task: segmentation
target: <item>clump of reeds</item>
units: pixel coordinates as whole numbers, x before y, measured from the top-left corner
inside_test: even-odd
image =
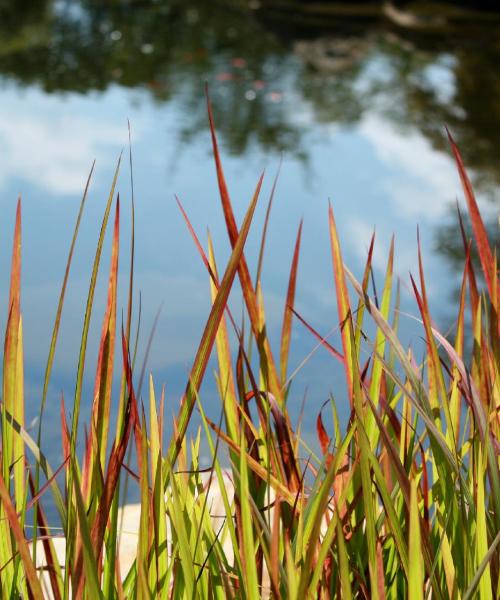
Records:
[[[2,598],[255,598],[266,595],[277,598],[488,598],[499,597],[500,485],[499,283],[495,251],[491,247],[458,150],[450,137],[473,228],[474,242],[468,242],[460,226],[466,257],[453,337],[438,332],[430,315],[421,256],[417,280],[411,279],[427,350],[421,364],[398,340],[398,311],[393,282],[393,250],[391,246],[380,305],[369,295],[373,239],[360,282],[344,265],[332,208],[324,225],[329,228],[339,328],[338,349],[308,325],[311,332],[344,368],[350,419],[343,429],[332,398],[332,423],[326,426],[318,409],[317,429],[322,455],[303,463],[298,458],[302,441],[287,413],[286,402],[290,334],[295,316],[294,301],[301,232],[299,226],[286,297],[280,347],[274,355],[267,336],[260,276],[253,283],[243,250],[261,188],[261,177],[242,224],[237,227],[223,173],[212,117],[209,113],[217,176],[232,255],[219,277],[211,242],[206,253],[181,208],[209,277],[212,305],[168,445],[164,443],[163,394],[159,406],[152,377],[144,407],[134,390],[132,327],[133,249],[130,267],[129,304],[125,326],[118,331],[116,317],[120,203],[116,203],[107,306],[103,321],[88,434],[83,459],[76,452],[87,338],[103,241],[115,195],[116,173],[106,206],[90,284],[70,424],[61,406],[61,432],[66,460],[52,469],[40,449],[45,403],[73,251],[86,195],[85,190],[69,255],[47,365],[40,411],[40,427],[36,440],[24,429],[23,340],[20,302],[21,210],[17,209],[3,365],[0,497],[0,593]],[[136,558],[128,572],[121,572],[118,556],[120,481],[127,471],[124,464],[129,447],[135,448],[141,501]],[[213,348],[218,358],[217,382],[224,414],[219,424],[208,420],[198,393]],[[247,342],[226,304],[236,276],[240,282],[254,346],[261,366],[252,369]],[[204,434],[212,455],[212,469],[202,477],[199,466],[200,436],[187,440],[186,431],[195,407],[199,410]],[[49,494],[59,513],[65,536],[64,563],[60,565],[43,507]],[[210,517],[209,486],[217,484],[225,514],[219,520]],[[470,257],[471,243],[477,243],[485,286],[481,291]],[[121,392],[112,399],[113,370],[121,369]],[[119,404],[114,437],[111,432],[110,403]],[[35,524],[35,540],[26,538],[28,514]],[[114,357],[115,337],[121,339],[121,356]],[[223,456],[229,455],[230,471],[222,470]],[[367,338],[368,322],[375,326],[374,338]],[[466,355],[466,339],[473,340],[471,355]],[[368,360],[360,347],[372,349]]]

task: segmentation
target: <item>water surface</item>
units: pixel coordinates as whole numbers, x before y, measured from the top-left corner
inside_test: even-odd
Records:
[[[438,33],[400,30],[379,19],[339,21],[335,29],[308,28],[221,2],[171,2],[109,3],[105,9],[92,2],[23,1],[2,10],[0,45],[0,194],[3,218],[0,243],[1,313],[6,316],[7,286],[15,203],[19,193],[23,202],[23,313],[25,328],[26,394],[30,418],[37,412],[46,357],[67,253],[80,198],[93,160],[96,168],[74,260],[48,403],[44,447],[56,464],[60,455],[58,415],[61,392],[71,406],[86,296],[102,214],[118,156],[126,148],[118,185],[122,206],[122,243],[119,311],[125,311],[130,243],[130,181],[127,120],[131,123],[136,211],[136,316],[141,292],[142,326],[140,361],[158,307],[163,306],[148,365],[159,387],[165,382],[169,415],[175,411],[209,311],[208,278],[176,206],[174,194],[179,196],[203,242],[210,227],[221,271],[230,253],[218,195],[207,122],[204,86],[209,86],[228,184],[238,218],[243,216],[261,171],[266,171],[263,193],[245,253],[254,272],[266,205],[274,177],[282,161],[267,243],[263,279],[270,334],[276,354],[293,245],[300,219],[305,223],[296,302],[298,311],[323,334],[336,328],[336,313],[327,224],[328,201],[333,205],[347,263],[359,277],[372,231],[376,230],[375,272],[380,284],[392,235],[396,238],[396,272],[401,278],[404,310],[417,314],[410,298],[408,272],[416,272],[416,232],[419,225],[430,299],[438,323],[445,329],[453,324],[453,300],[459,275],[460,241],[455,224],[455,202],[462,203],[462,194],[443,128],[446,124],[457,140],[473,179],[493,239],[498,239],[500,125],[499,30],[494,23]],[[312,439],[316,414],[331,392],[344,404],[337,365],[320,350],[297,375],[288,401],[295,420],[305,397],[304,431]],[[109,261],[109,239],[104,254],[87,359],[83,420],[88,416]],[[316,344],[298,323],[294,328],[290,369],[295,369]],[[202,396],[210,414],[217,415],[220,408],[209,369]],[[410,319],[403,319],[403,336],[416,345],[419,338]],[[236,292],[232,302],[234,314],[241,315],[241,302]],[[340,347],[338,333],[332,333],[331,343]]]

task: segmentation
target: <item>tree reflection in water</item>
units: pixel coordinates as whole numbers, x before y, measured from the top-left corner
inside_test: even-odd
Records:
[[[203,93],[204,81],[209,81],[218,128],[227,152],[243,155],[253,143],[270,152],[285,152],[307,160],[306,128],[295,115],[295,105],[307,103],[315,122],[350,126],[369,113],[378,112],[402,128],[417,128],[437,150],[449,152],[442,125],[448,124],[474,177],[474,183],[493,203],[500,184],[500,80],[498,68],[500,38],[498,25],[470,27],[450,33],[403,32],[378,19],[342,18],[334,30],[303,29],[294,22],[273,21],[248,9],[249,3],[195,0],[80,1],[22,0],[0,3],[0,74],[22,85],[38,85],[47,93],[102,91],[113,85],[147,89],[157,103],[180,99],[186,114],[180,134],[186,141],[206,130],[206,112]],[[453,259],[462,244],[443,224],[438,233],[438,250]],[[493,210],[488,229],[498,238],[498,227]]]

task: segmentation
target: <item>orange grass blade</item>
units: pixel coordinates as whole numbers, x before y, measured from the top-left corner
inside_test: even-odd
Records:
[[[127,384],[129,387],[128,399],[124,413],[124,426],[122,436],[113,446],[110,457],[103,492],[99,501],[99,505],[92,528],[91,535],[92,543],[99,563],[100,561],[105,530],[119,477],[119,473],[123,462],[128,445],[132,427],[136,418],[136,405],[135,396],[131,382],[131,369],[128,354],[125,335],[122,329],[122,344],[124,367],[127,378]]]
[[[301,220],[298,231],[294,250],[289,279],[288,288],[285,306],[283,321],[281,337],[280,360],[281,378],[282,385],[284,385],[286,378],[292,326],[292,310],[294,305],[300,248],[303,221]]]
[[[260,351],[267,365],[267,372],[269,387],[281,406],[283,400],[276,367],[267,336],[260,326],[259,305],[256,293],[250,275],[247,263],[243,253],[238,266],[238,274],[248,312],[253,333]],[[238,236],[238,231],[222,167],[215,130],[213,116],[207,88],[206,89],[207,105],[213,149],[220,195],[228,232],[232,248],[234,249]]]
[[[175,198],[180,211],[191,235],[198,251],[207,270],[211,278],[215,285],[218,286],[218,280],[216,275],[213,270],[205,253],[197,235],[185,210],[176,194]]]
[[[364,272],[361,284],[364,292],[367,292],[370,276],[372,273],[372,265],[375,237],[375,230],[372,235],[368,251],[367,259],[365,265]],[[355,346],[358,350],[358,361],[359,359],[359,354],[361,350],[361,343],[362,328],[365,306],[363,300],[359,298],[356,316],[355,341]]]
[[[188,228],[190,234],[194,242],[200,256],[210,276],[210,284],[214,286],[215,289],[219,290],[219,280],[215,262],[212,265],[212,260],[207,256],[192,225],[186,212],[177,196],[175,196],[179,208]],[[234,319],[228,306],[226,306],[226,311],[232,325],[232,326],[238,337],[242,337]],[[210,233],[208,231],[209,243],[211,243]]]
[[[101,465],[103,469],[106,455],[110,407],[112,378],[113,374],[115,341],[116,335],[116,313],[119,243],[120,200],[118,195],[116,206],[111,262],[109,277],[107,305],[102,331],[98,363],[98,370],[95,383],[94,398],[98,393],[99,401],[97,414],[95,414],[98,438],[101,446]]]
[[[258,183],[252,200],[248,209],[239,235],[235,245],[208,319],[202,337],[189,378],[186,390],[181,403],[181,408],[177,420],[178,434],[173,438],[168,451],[168,469],[173,466],[179,453],[196,400],[196,395],[204,375],[219,326],[236,273],[242,259],[244,246],[249,231],[262,183],[262,175]]]
[[[323,405],[321,410],[319,411],[316,423],[317,436],[319,441],[320,447],[323,455],[327,455],[330,445],[331,439],[325,430],[322,418],[322,408],[330,401],[326,401]],[[327,468],[329,465],[328,458],[326,462]]]
[[[330,203],[329,208],[329,223],[331,247],[337,302],[338,319],[341,330],[344,359],[344,364],[347,382],[349,401],[352,409],[353,403],[353,371],[354,365],[352,364],[353,354],[351,350],[352,342],[348,328],[345,321],[350,317],[351,311],[349,296],[347,288],[339,239],[337,231],[332,207]]]
[[[500,285],[494,266],[493,254],[489,242],[487,232],[478,207],[472,185],[469,179],[460,153],[451,133],[447,130],[448,137],[455,159],[459,173],[471,220],[475,239],[477,244],[480,260],[489,292],[491,298],[494,296],[494,287],[497,287],[496,296],[500,298],[500,293],[499,289]]]
[[[116,307],[119,245],[119,228],[120,200],[117,196],[110,269],[108,283],[108,294],[105,315],[103,320],[94,388],[94,398],[92,410],[92,426],[90,431],[89,454],[82,482],[84,498],[88,499],[94,467],[94,461],[100,461],[100,469],[104,471],[107,448],[112,381],[114,362],[116,330]]]
[[[344,364],[344,359],[343,355],[330,344],[326,340],[326,339],[309,324],[294,308],[290,308],[293,313],[299,320],[313,335],[326,350],[333,356],[343,364]]]
[[[14,430],[7,426],[6,412],[10,413],[17,422],[19,409],[16,400],[18,381],[17,370],[20,316],[20,288],[21,266],[21,199],[19,198],[17,204],[12,255],[7,327],[5,332],[3,366],[3,391],[2,395],[3,417],[3,436],[2,440],[3,474],[5,481],[9,481],[9,472],[10,466],[13,462]],[[24,419],[20,424],[24,427]]]
[[[222,315],[215,342],[216,346],[219,368],[219,378],[220,384],[227,430],[232,439],[236,442],[239,438],[238,400],[237,399],[234,374],[231,362],[231,352],[226,321],[224,315]],[[216,282],[218,277],[213,248],[212,241],[209,235],[208,245],[209,255],[209,265],[208,265],[215,277],[210,279],[210,288],[212,303],[214,303],[217,296],[217,289]]]
[[[472,328],[475,329],[475,322],[479,301],[479,294],[474,270],[471,260],[467,264],[467,272],[469,283],[469,288],[471,311]],[[470,250],[471,240],[468,240],[466,234],[462,216],[458,207],[457,207],[460,229],[464,251],[466,255]]]

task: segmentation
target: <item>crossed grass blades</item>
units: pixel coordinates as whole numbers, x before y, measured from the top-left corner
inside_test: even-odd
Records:
[[[116,315],[121,203],[115,193],[118,163],[103,217],[88,293],[70,420],[61,401],[61,431],[65,461],[54,470],[40,450],[45,406],[74,247],[92,173],[85,189],[75,227],[49,349],[36,440],[24,428],[23,337],[20,301],[21,239],[21,202],[17,207],[4,355],[1,410],[0,539],[0,584],[1,598],[261,598],[387,598],[488,599],[500,596],[499,569],[500,516],[499,439],[500,380],[499,375],[499,285],[496,250],[491,248],[459,151],[450,137],[473,228],[474,240],[466,240],[460,215],[456,234],[463,237],[465,260],[454,334],[446,337],[436,329],[430,315],[420,248],[418,277],[411,280],[427,349],[421,364],[398,340],[399,293],[393,282],[393,244],[390,249],[380,302],[369,293],[373,238],[360,282],[344,265],[332,207],[325,224],[329,229],[339,328],[336,349],[293,308],[302,233],[299,226],[291,264],[279,351],[274,355],[267,334],[260,274],[273,186],[261,243],[257,275],[252,279],[243,250],[261,188],[261,177],[240,228],[236,224],[220,158],[210,105],[209,117],[220,196],[232,252],[220,278],[211,239],[205,252],[180,201],[179,206],[208,274],[212,304],[168,444],[164,444],[163,391],[159,404],[152,376],[144,403],[135,393],[133,313],[134,232],[132,224],[128,303],[124,326],[119,330]],[[336,401],[330,399],[331,424],[326,428],[321,410],[316,418],[321,457],[310,452],[288,416],[286,402],[290,382],[288,367],[291,328],[295,317],[344,368],[350,418],[344,431],[338,418]],[[91,417],[83,458],[76,453],[87,339],[103,242],[113,206],[115,215],[107,300],[98,355]],[[130,447],[135,449],[141,509],[136,558],[129,572],[121,572],[118,557],[120,483],[130,472],[125,463]],[[198,393],[213,348],[218,358],[217,380],[223,415],[219,424],[208,420]],[[43,510],[48,496],[57,509],[66,539],[64,565],[57,560],[52,531]],[[240,283],[250,327],[245,336],[226,304],[236,277]],[[220,526],[209,517],[208,487],[218,481],[226,514]],[[199,465],[201,431],[213,456],[211,470],[202,478]],[[201,429],[192,440],[185,435],[195,406],[201,415]],[[228,495],[222,462],[228,453],[235,497]],[[484,290],[471,260],[471,244],[477,244]],[[112,398],[111,385],[115,369],[122,370],[119,397]],[[111,438],[110,403],[118,404],[118,415]],[[35,566],[42,550],[48,566],[42,571]],[[376,327],[373,339],[365,338],[369,322]],[[116,336],[121,342],[121,356],[115,357]]]

